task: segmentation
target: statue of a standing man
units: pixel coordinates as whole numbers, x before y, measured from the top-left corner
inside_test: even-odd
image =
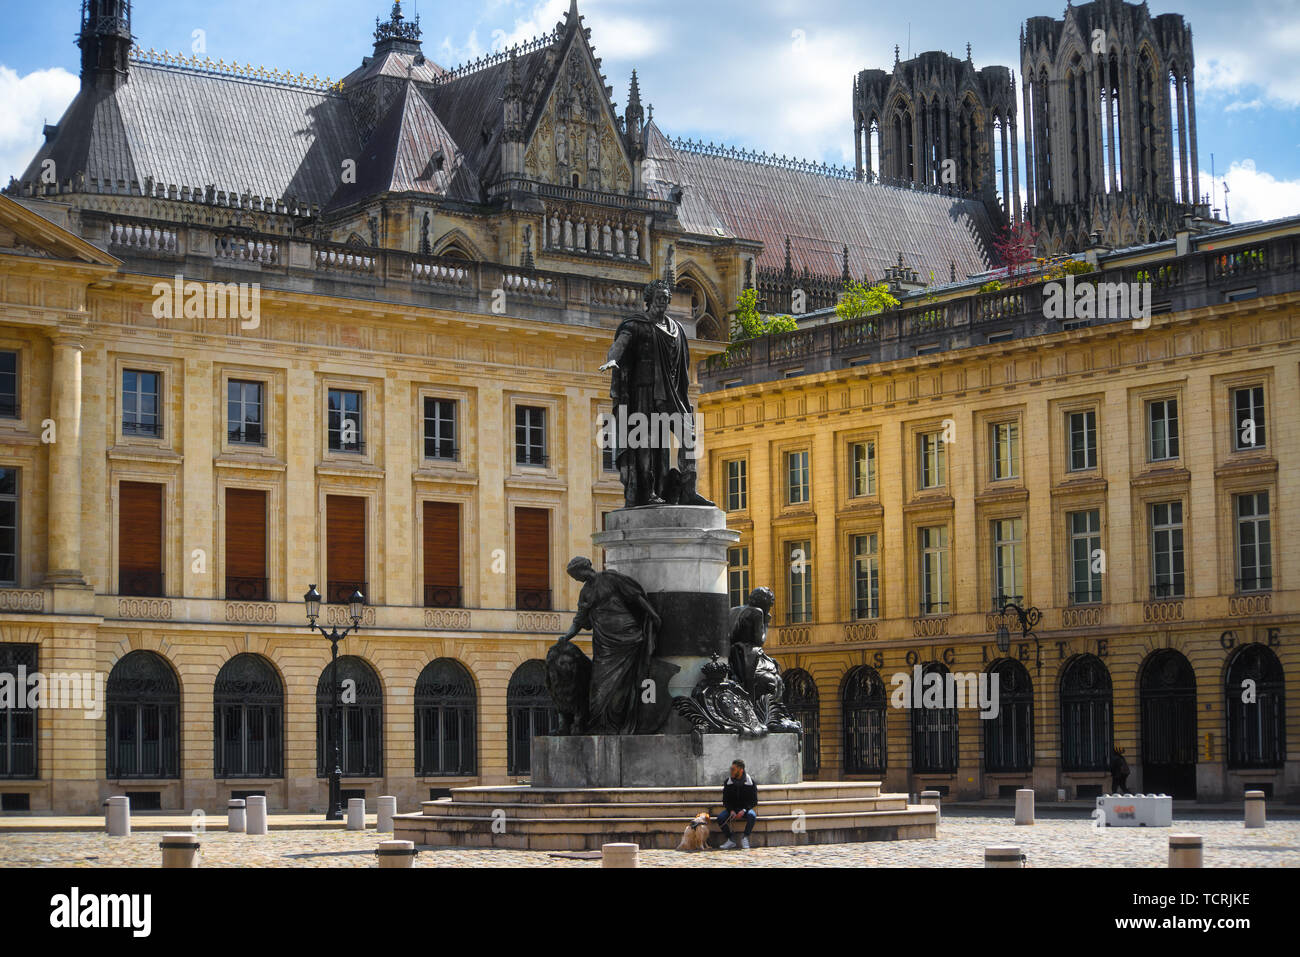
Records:
[[[620,435],[616,460],[624,487],[627,508],[661,505],[713,506],[696,492],[697,474],[695,459],[697,453],[694,411],[690,401],[689,350],[687,333],[667,312],[674,291],[666,281],[658,280],[647,285],[644,295],[646,312],[632,315],[621,324],[602,372],[613,370],[611,391],[616,422],[626,422],[626,435]],[[670,435],[677,440],[677,460],[675,469],[671,460]]]

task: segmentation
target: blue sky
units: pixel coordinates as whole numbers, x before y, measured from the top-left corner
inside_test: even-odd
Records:
[[[970,41],[976,65],[1004,64],[1018,70],[1018,29],[1027,16],[1061,16],[1061,0],[929,0],[924,4],[853,0],[579,0],[597,52],[621,105],[634,65],[661,127],[669,133],[835,163],[852,163],[851,82],[862,67],[891,68],[895,42],[907,53],[940,48],[961,57]],[[1230,4],[1202,0],[1152,1],[1152,14],[1176,12],[1188,17],[1194,32],[1199,153],[1206,186],[1213,153],[1217,205],[1223,204],[1222,182],[1230,182],[1229,207],[1234,221],[1300,213],[1300,0],[1238,0]],[[189,52],[200,29],[209,57],[338,78],[354,69],[371,49],[375,16],[387,17],[392,3],[381,0],[225,0],[135,0],[133,31],[142,47]],[[20,172],[39,146],[43,122],[55,122],[76,91],[78,0],[1,0],[6,31],[0,37],[0,183]],[[548,29],[563,15],[569,0],[406,1],[407,16],[420,12],[426,54],[446,67]]]

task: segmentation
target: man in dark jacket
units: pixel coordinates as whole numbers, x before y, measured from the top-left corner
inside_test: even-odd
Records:
[[[1127,778],[1130,772],[1130,768],[1124,756],[1123,750],[1115,745],[1110,765],[1110,772],[1112,780],[1112,794],[1124,794],[1128,792]]]
[[[733,849],[737,846],[732,838],[730,824],[743,818],[746,822],[744,834],[741,840],[741,847],[746,850],[750,849],[749,839],[756,822],[756,813],[754,809],[758,802],[758,793],[757,786],[746,772],[744,762],[738,758],[732,763],[729,776],[723,787],[723,802],[725,810],[718,816],[717,821],[725,839],[720,849]]]

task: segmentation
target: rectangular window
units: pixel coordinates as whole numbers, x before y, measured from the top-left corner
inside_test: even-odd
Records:
[[[919,484],[921,489],[930,489],[943,487],[946,483],[946,456],[945,445],[941,432],[921,434],[918,438],[919,470]]]
[[[0,779],[29,779],[37,777],[37,708],[26,706],[31,703],[26,693],[13,696],[16,699],[0,710]],[[33,643],[0,643],[0,674],[9,678],[4,683],[16,688],[22,688],[18,681],[20,669],[27,678],[38,672],[38,646]]]
[[[1020,454],[1019,431],[1018,423],[1010,422],[995,424],[991,427],[991,446],[992,480],[997,481],[1018,478]]]
[[[161,411],[159,403],[161,375],[155,372],[124,370],[122,392],[122,435],[160,437],[162,433]]]
[[[228,488],[226,492],[226,542],[225,567],[227,600],[264,602],[268,600],[267,555],[267,493],[263,490]]]
[[[813,618],[813,586],[811,562],[811,544],[809,540],[786,542],[785,553],[788,570],[789,602],[788,622],[793,624],[811,622]]]
[[[230,380],[228,384],[228,443],[261,446],[265,444],[265,437],[263,427],[263,383],[246,381]]]
[[[742,511],[747,510],[747,461],[742,459],[726,461],[727,493],[727,511]]]
[[[1023,521],[1018,518],[994,520],[991,524],[991,537],[993,548],[993,610],[1000,611],[1007,603],[1024,604],[1024,586]]]
[[[1173,460],[1179,457],[1179,429],[1177,403],[1176,399],[1152,401],[1148,405],[1149,439],[1149,460],[1153,462]]]
[[[164,597],[163,492],[165,487],[160,484],[131,482],[123,482],[119,485],[118,520],[119,594],[127,596]]]
[[[618,456],[618,449],[616,443],[617,436],[613,434],[605,435],[606,446],[602,448],[601,469],[605,472],[617,473],[619,470],[617,462]]]
[[[1068,413],[1069,447],[1069,471],[1081,471],[1095,469],[1097,465],[1097,414],[1095,410]]]
[[[552,607],[550,575],[550,513],[547,509],[525,508],[515,508],[515,551],[516,609],[531,611],[549,611]]]
[[[880,618],[878,535],[872,534],[853,536],[854,618],[860,620],[872,620]]]
[[[949,541],[947,526],[919,528],[920,580],[920,612],[922,616],[947,614],[949,610],[948,592],[949,586]]]
[[[0,351],[0,418],[19,418],[21,413],[18,390],[18,353],[11,351]]]
[[[354,590],[358,590],[369,600],[370,596],[366,579],[367,555],[366,498],[352,496],[328,495],[326,499],[326,532],[327,586],[325,599],[328,604],[347,604]]]
[[[19,471],[11,468],[0,468],[0,585],[17,586],[19,577],[19,551],[18,547],[19,535],[18,515],[19,509]]]
[[[361,454],[365,451],[363,421],[363,392],[351,390],[330,389],[328,395],[328,447],[330,451],[355,454]]]
[[[1235,425],[1234,450],[1243,451],[1266,448],[1265,409],[1264,389],[1262,385],[1246,388],[1234,390],[1233,401]]]
[[[1181,502],[1155,504],[1151,506],[1151,536],[1152,598],[1180,598],[1185,596],[1183,509]]]
[[[1271,528],[1269,504],[1269,493],[1265,491],[1236,496],[1236,537],[1238,558],[1237,563],[1238,576],[1236,584],[1238,593],[1272,590],[1271,557]]]
[[[851,444],[850,449],[850,460],[851,466],[850,485],[852,497],[864,497],[876,495],[876,446],[874,440]]]
[[[745,605],[750,593],[750,579],[749,548],[745,546],[739,546],[728,549],[728,587],[730,607],[735,608]]]
[[[425,502],[423,508],[424,607],[429,608],[463,608],[463,599],[461,581],[461,507],[458,503],[438,502]]]
[[[1093,510],[1069,513],[1067,517],[1070,540],[1072,579],[1070,604],[1093,604],[1102,602],[1102,576],[1100,526],[1100,510]]]
[[[538,407],[516,406],[516,464],[521,466],[538,467],[545,467],[549,464],[546,449],[546,409]]]
[[[810,500],[809,452],[805,450],[787,454],[787,503],[791,505],[807,504]]]
[[[459,452],[457,430],[457,401],[427,397],[424,400],[424,457],[428,460],[455,462],[459,460]]]

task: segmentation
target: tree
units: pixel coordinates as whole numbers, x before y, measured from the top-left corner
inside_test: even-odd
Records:
[[[791,316],[779,316],[763,317],[758,308],[758,294],[756,289],[745,289],[737,301],[734,320],[732,326],[732,341],[736,342],[768,335],[796,331],[798,322]]]
[[[993,247],[1003,266],[1007,268],[1009,276],[1024,271],[1029,264],[1036,262],[1035,252],[1040,232],[1027,220],[1005,227],[993,240]]]
[[[837,317],[843,321],[849,321],[882,312],[886,309],[897,308],[901,302],[890,293],[887,284],[881,283],[869,287],[866,282],[850,280],[845,285],[845,291],[836,307]]]

